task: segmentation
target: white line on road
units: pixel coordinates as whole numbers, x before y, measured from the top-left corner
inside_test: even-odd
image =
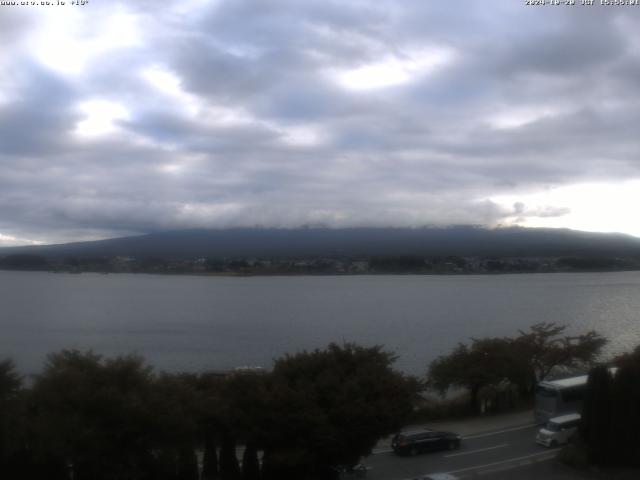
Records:
[[[394,450],[390,449],[382,449],[378,450],[373,450],[371,454],[373,455],[386,453],[390,453]]]
[[[463,439],[472,439],[481,438],[494,435],[530,428],[536,425],[535,423],[531,423],[526,425],[511,428],[502,430],[473,435],[465,436],[464,435]]]
[[[451,471],[445,473],[454,474],[472,470],[476,470],[493,466],[507,463],[512,462],[516,462],[522,460],[536,457],[544,455],[548,455],[550,459],[555,457],[555,453],[547,452],[546,451],[534,454],[518,457],[513,458],[501,461],[489,463],[490,464],[479,465]]]
[[[479,449],[468,451],[463,452],[454,454],[444,455],[444,458],[448,458],[461,456],[466,455],[473,454],[490,450],[507,447],[510,444],[500,444],[502,445],[498,445]]]

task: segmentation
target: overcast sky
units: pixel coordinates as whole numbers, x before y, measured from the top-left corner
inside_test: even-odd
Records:
[[[410,226],[455,224],[547,226],[640,234],[640,6],[525,6],[524,0],[374,0],[209,0],[146,1],[90,0],[87,5],[0,6],[0,245],[83,240],[178,228],[248,226]]]

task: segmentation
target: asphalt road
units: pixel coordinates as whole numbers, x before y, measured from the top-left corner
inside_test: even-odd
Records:
[[[451,473],[461,478],[472,478],[494,472],[502,472],[509,469],[534,464],[552,459],[557,451],[535,444],[535,436],[539,427],[530,424],[522,426],[476,434],[463,437],[461,448],[456,450],[428,453],[411,457],[399,457],[389,450],[379,450],[365,459],[365,463],[370,469],[367,476],[369,480],[401,480],[410,479],[431,473]]]

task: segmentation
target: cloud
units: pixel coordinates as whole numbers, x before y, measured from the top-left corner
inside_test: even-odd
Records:
[[[548,218],[565,216],[571,213],[571,209],[567,207],[548,206],[550,205],[542,206],[537,206],[533,208],[527,208],[523,202],[516,202],[513,206],[513,212],[507,215],[517,217],[516,223],[523,223],[527,217]]]
[[[0,59],[0,232],[13,242],[74,240],[174,228],[252,225],[289,226],[318,223],[336,226],[366,225],[483,224],[548,222],[569,227],[580,208],[558,201],[530,203],[529,196],[547,189],[596,182],[611,184],[640,177],[640,145],[635,126],[640,122],[640,99],[634,94],[640,74],[636,8],[531,8],[512,2],[430,2],[298,1],[192,0],[164,2],[161,9],[154,2],[97,2],[76,10],[6,8],[0,21],[0,37],[4,46]]]
[[[22,245],[36,245],[40,242],[22,238],[17,238],[10,235],[5,235],[0,232],[0,247],[6,247]]]

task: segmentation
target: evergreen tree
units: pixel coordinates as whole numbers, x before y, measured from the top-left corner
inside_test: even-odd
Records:
[[[199,480],[198,464],[195,450],[190,446],[183,446],[179,449],[178,458],[178,469],[177,480]]]
[[[605,465],[611,462],[611,447],[610,443],[611,423],[611,376],[606,366],[598,366],[591,370],[588,377],[586,394],[583,406],[580,433],[587,445],[587,453],[591,462],[598,465]]]
[[[154,480],[177,480],[178,468],[178,459],[175,451],[168,448],[163,448],[158,452],[154,467],[153,476]]]
[[[586,397],[583,406],[580,433],[585,443],[589,460],[595,465],[640,466],[640,363],[638,357],[638,350],[633,353],[618,357],[617,362],[619,366],[613,378],[608,367],[601,366],[592,369],[589,374]]]
[[[260,480],[260,466],[259,462],[257,449],[254,443],[247,443],[243,454],[242,469],[242,480]]]
[[[610,457],[617,465],[632,466],[640,466],[640,364],[631,362],[620,366],[613,380],[612,397],[613,407],[611,417],[611,427],[608,440],[610,441]]]
[[[225,431],[222,437],[222,441],[220,453],[220,478],[223,480],[240,480],[240,469],[238,460],[236,454],[236,442],[232,435],[229,431]]]
[[[216,449],[216,443],[215,436],[210,432],[205,433],[202,475],[202,480],[216,480],[219,478],[218,463],[218,457]]]

